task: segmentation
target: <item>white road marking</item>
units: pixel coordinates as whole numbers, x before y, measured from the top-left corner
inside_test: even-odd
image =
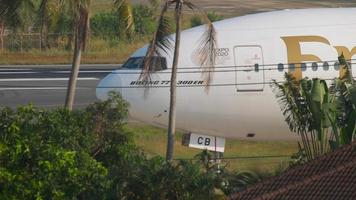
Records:
[[[40,73],[38,72],[19,72],[21,71],[13,72],[6,72],[0,71],[0,74],[31,74]]]
[[[93,71],[80,71],[80,73],[110,73],[114,71],[115,70],[97,70]],[[71,71],[49,71],[52,73],[71,73]]]
[[[70,79],[68,78],[13,78],[9,79],[0,79],[0,82],[16,82],[21,81],[19,82],[28,81],[67,81]],[[99,78],[89,77],[85,77],[81,78],[76,79],[80,81],[86,80],[84,81],[90,81],[99,80]]]
[[[0,91],[17,90],[67,90],[67,87],[9,87],[5,88],[0,88]],[[80,89],[92,89],[90,88],[77,88],[77,90]]]
[[[20,71],[33,70],[31,69],[25,69],[11,68],[0,68],[0,71]]]

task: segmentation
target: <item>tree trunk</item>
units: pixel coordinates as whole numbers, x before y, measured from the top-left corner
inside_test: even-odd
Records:
[[[176,120],[176,93],[177,73],[178,61],[179,57],[180,37],[181,15],[181,13],[182,5],[180,1],[177,1],[176,6],[175,16],[176,18],[176,30],[175,45],[173,62],[172,69],[171,79],[170,90],[170,106],[169,115],[168,136],[167,147],[166,158],[168,161],[172,161],[173,159],[174,145],[175,134]]]
[[[4,20],[1,20],[0,18],[0,44],[1,52],[4,48],[4,39],[5,27]]]
[[[79,73],[81,58],[82,51],[81,46],[77,43],[80,43],[76,40],[80,39],[76,35],[76,39],[74,52],[72,65],[72,69],[68,87],[67,92],[65,106],[68,110],[72,110],[73,108],[75,93],[77,82],[77,78]]]
[[[89,5],[87,8],[81,7],[80,6],[79,14],[79,18],[76,25],[75,40],[75,46],[72,65],[72,69],[70,78],[68,86],[66,99],[65,106],[68,110],[72,110],[73,108],[75,94],[77,82],[77,78],[79,73],[81,58],[82,51],[85,49],[86,40],[88,31],[89,23],[89,12],[88,14]]]

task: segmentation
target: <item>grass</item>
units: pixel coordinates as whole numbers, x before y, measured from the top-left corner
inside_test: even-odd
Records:
[[[87,50],[84,53],[82,57],[82,64],[111,64],[122,63],[135,51],[140,48],[146,43],[147,39],[143,39],[129,43],[125,43],[107,44],[110,42],[99,39],[94,39],[89,42]],[[27,51],[19,52],[6,51],[6,50],[0,51],[0,64],[67,64],[72,62],[72,51],[65,51],[64,48],[56,49],[52,49],[41,51],[35,49]]]
[[[257,0],[250,1],[234,0],[210,1],[212,0],[197,0],[193,2],[207,11],[213,11],[225,17],[239,16],[250,13],[254,13],[264,11],[277,10],[289,8],[323,7],[336,7],[340,6],[347,7],[354,6],[353,2],[331,0],[327,1],[311,0],[307,0],[287,1],[283,2],[276,0],[267,1]],[[98,39],[91,40],[89,46],[91,46],[87,52],[83,54],[82,63],[87,64],[102,63],[106,63],[110,64],[115,63],[121,63],[127,59],[135,50],[143,46],[148,41],[151,36],[149,36],[143,39],[135,41],[135,44],[120,44],[112,45],[105,41]],[[63,48],[54,48],[54,49],[43,51],[33,50],[18,52],[0,51],[0,64],[67,64],[72,62],[72,51],[64,51]],[[99,12],[105,12],[113,10],[113,0],[97,0],[92,2],[92,14],[95,14]],[[191,12],[184,12],[183,17],[183,28],[190,28],[190,19],[194,14]],[[133,0],[132,3],[137,3],[148,2],[143,0]]]
[[[227,139],[225,149],[224,157],[252,157],[278,155],[291,155],[297,151],[297,143],[289,141],[251,141]],[[126,125],[125,129],[133,134],[136,143],[144,152],[150,156],[160,155],[165,157],[166,145],[166,129],[155,127],[138,122],[131,122]],[[227,160],[228,168],[232,170],[237,170],[241,171],[245,170],[266,171],[273,172],[281,167],[283,168],[287,166],[289,161],[289,157],[282,158],[249,158],[229,159]],[[176,159],[190,159],[203,150],[189,148],[181,145],[182,132],[178,132],[176,137],[174,154]]]

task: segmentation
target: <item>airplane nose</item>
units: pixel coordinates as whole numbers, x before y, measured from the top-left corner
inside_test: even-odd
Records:
[[[96,95],[98,99],[102,100],[106,100],[108,97],[109,92],[113,91],[115,92],[119,92],[122,96],[122,81],[119,74],[111,73],[102,80],[99,83],[96,89]]]

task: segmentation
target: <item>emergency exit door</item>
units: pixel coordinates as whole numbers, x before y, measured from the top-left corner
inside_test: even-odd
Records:
[[[264,75],[264,65],[262,48],[259,46],[237,46],[234,48],[235,70],[236,84],[236,88],[238,92],[246,92],[263,91],[265,78]]]

